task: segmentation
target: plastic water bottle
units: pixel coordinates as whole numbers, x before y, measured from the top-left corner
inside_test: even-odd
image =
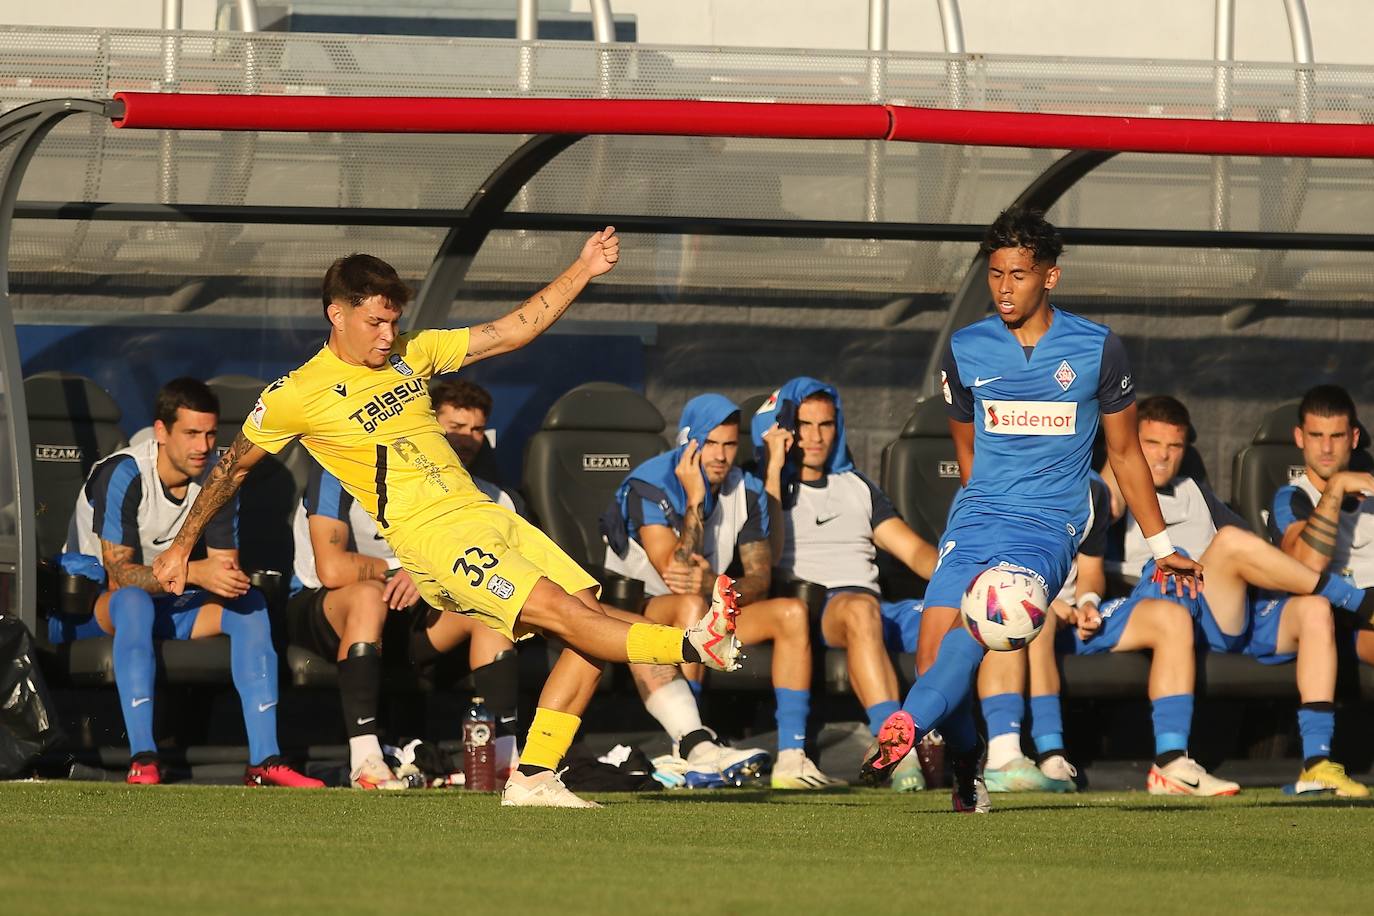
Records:
[[[472,790],[489,792],[497,789],[495,772],[494,731],[495,719],[484,703],[483,697],[474,697],[464,717],[463,730],[465,787]]]

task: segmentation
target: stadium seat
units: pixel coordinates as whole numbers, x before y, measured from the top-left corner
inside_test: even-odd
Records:
[[[1242,448],[1234,457],[1232,469],[1233,489],[1233,504],[1257,533],[1268,537],[1269,508],[1275,492],[1303,474],[1305,466],[1300,449],[1294,444],[1293,431],[1297,423],[1298,401],[1291,401],[1276,407],[1261,421],[1249,445]],[[1374,470],[1374,459],[1370,454],[1367,434],[1362,428],[1359,447],[1351,455],[1351,467],[1358,470]]]
[[[735,462],[737,466],[751,470],[756,458],[753,442],[750,422],[753,416],[770,395],[766,393],[751,396],[739,402],[741,417],[741,422],[739,446]]]
[[[666,423],[660,413],[644,396],[618,384],[591,381],[568,392],[551,406],[540,429],[526,445],[524,490],[543,530],[570,556],[595,576],[601,574],[606,548],[599,530],[599,520],[623,479],[635,466],[666,449],[661,433]]]
[[[39,557],[53,557],[61,552],[77,495],[97,460],[124,446],[124,436],[120,427],[121,411],[113,398],[91,379],[79,375],[61,372],[44,372],[26,378],[24,384],[34,462],[34,480],[37,509],[36,532]]]
[[[959,486],[959,468],[953,441],[949,434],[944,402],[939,396],[918,400],[913,412],[895,442],[886,450],[881,485],[899,513],[922,539],[935,543],[944,529],[950,505]]]

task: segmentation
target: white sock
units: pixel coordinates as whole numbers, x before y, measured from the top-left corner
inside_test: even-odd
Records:
[[[1019,733],[1008,733],[990,738],[988,743],[987,766],[993,768],[1000,768],[1023,756],[1021,745],[1021,737]]]
[[[685,679],[676,676],[672,681],[651,693],[644,701],[645,708],[658,722],[675,744],[684,736],[703,727],[695,695]]]
[[[349,738],[350,756],[350,768],[355,771],[366,759],[374,757],[381,759],[383,755],[378,738],[375,734],[353,737]]]

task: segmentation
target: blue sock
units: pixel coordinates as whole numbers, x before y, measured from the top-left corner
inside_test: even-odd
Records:
[[[1298,710],[1298,722],[1302,743],[1305,768],[1310,765],[1309,761],[1329,757],[1334,729],[1334,705],[1328,702],[1303,703]]]
[[[1043,754],[1053,751],[1062,751],[1064,747],[1061,698],[1058,693],[1035,696],[1030,698],[1031,721],[1031,733],[1038,754]]]
[[[941,642],[936,660],[932,667],[919,677],[907,695],[903,707],[915,719],[920,737],[938,727],[949,743],[948,727],[941,727],[941,723],[949,713],[971,694],[973,678],[985,652],[984,648],[962,627],[947,633]],[[968,719],[972,722],[971,707]]]
[[[1025,708],[1024,698],[1018,693],[1003,693],[981,699],[981,707],[989,739],[1007,734],[1020,735]]]
[[[1193,694],[1181,694],[1157,698],[1152,701],[1152,718],[1155,736],[1155,752],[1157,756],[1174,751],[1186,752],[1189,741],[1194,703]]]
[[[222,631],[230,637],[232,679],[241,701],[249,748],[249,762],[255,765],[280,753],[277,741],[276,710],[278,699],[278,657],[272,644],[269,618],[265,600],[259,591],[250,590],[247,594],[225,605],[221,620]]]
[[[778,730],[778,751],[804,747],[810,698],[809,690],[798,690],[783,688],[775,688],[776,708],[776,719]]]
[[[1365,590],[1357,588],[1341,576],[1327,573],[1321,573],[1315,594],[1327,598],[1333,605],[1349,611],[1354,611],[1358,610],[1365,597]]]
[[[689,678],[684,678],[693,694],[695,697],[700,698],[703,691],[703,684],[701,681],[693,680]]]
[[[956,756],[970,753],[977,748],[979,738],[974,714],[972,690],[970,690],[963,700],[951,709],[944,719],[940,727],[941,734],[944,739],[948,752]]]
[[[868,717],[870,731],[872,735],[876,736],[879,730],[888,717],[901,709],[901,705],[895,700],[889,700],[875,704],[866,708],[866,713]]]
[[[109,613],[115,629],[113,649],[114,672],[132,755],[157,751],[153,734],[153,694],[156,666],[153,648],[154,603],[147,591],[134,587],[124,587],[114,592],[109,603]]]

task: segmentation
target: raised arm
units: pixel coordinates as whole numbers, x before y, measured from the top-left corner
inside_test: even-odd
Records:
[[[594,233],[586,242],[578,259],[549,284],[519,306],[516,310],[497,320],[472,328],[469,349],[463,361],[464,366],[522,348],[532,341],[559,319],[590,280],[611,270],[619,258],[619,239],[613,227],[607,226],[604,230]]]
[[[205,484],[196,497],[181,528],[173,542],[153,563],[153,575],[166,591],[173,594],[182,594],[187,584],[187,569],[190,552],[199,539],[205,527],[220,509],[229,502],[253,466],[268,453],[253,443],[240,431],[230,448],[213,468]]]

